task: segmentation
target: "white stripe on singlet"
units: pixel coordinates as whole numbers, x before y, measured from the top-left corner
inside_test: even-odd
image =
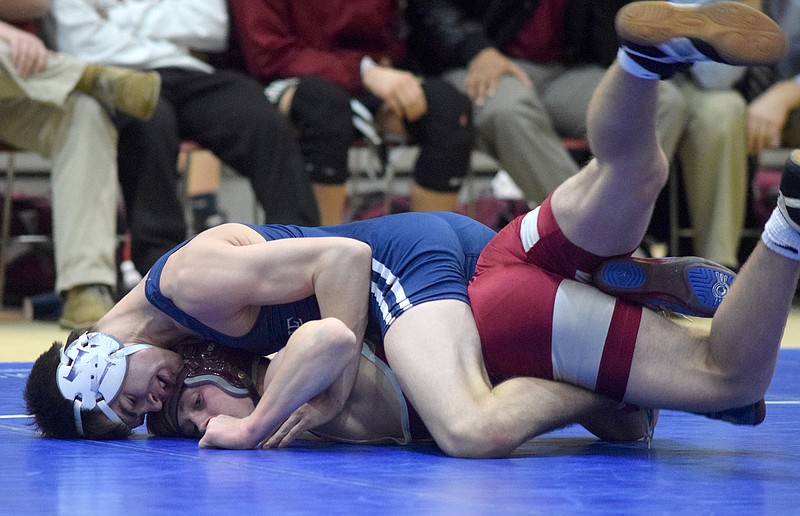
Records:
[[[554,302],[552,344],[551,348],[554,378],[590,389],[595,389],[600,364],[614,309],[614,301],[595,288],[575,281],[565,280],[558,287]]]
[[[538,216],[540,207],[538,205],[536,208],[525,215],[521,223],[520,232],[520,236],[523,246],[524,251],[527,253],[540,238],[538,231]]]
[[[395,302],[403,312],[412,306],[399,280],[385,265],[373,258],[372,261],[372,270],[380,276],[390,288],[395,298]],[[390,312],[387,300],[383,294],[381,287],[374,281],[371,284],[371,291],[379,306],[384,321],[387,325],[391,325],[395,318]]]

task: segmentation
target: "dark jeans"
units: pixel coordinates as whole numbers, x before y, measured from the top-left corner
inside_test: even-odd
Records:
[[[162,85],[161,97],[154,116],[149,121],[141,121],[121,114],[115,120],[119,133],[118,157],[120,178],[132,240],[133,261],[140,272],[145,273],[160,256],[186,238],[186,227],[182,204],[178,194],[177,159],[181,140],[191,140],[211,151],[225,163],[250,180],[256,197],[264,209],[267,223],[317,225],[319,221],[316,203],[298,146],[284,117],[267,101],[259,84],[243,75],[229,71],[217,71],[211,74],[175,69],[161,69]]]

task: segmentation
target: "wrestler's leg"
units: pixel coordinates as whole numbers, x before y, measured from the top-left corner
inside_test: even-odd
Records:
[[[514,378],[491,388],[483,363],[478,336],[468,304],[454,300],[441,300],[424,303],[411,308],[395,321],[385,335],[384,342],[387,360],[398,379],[404,392],[423,420],[440,448],[450,455],[465,457],[490,457],[507,455],[526,440],[570,423],[603,409],[612,410],[617,403],[577,387],[535,378]]]
[[[563,183],[551,196],[551,206],[555,218],[566,237],[580,248],[600,256],[614,256],[630,252],[640,244],[648,225],[654,204],[667,179],[668,167],[666,158],[659,146],[655,130],[657,81],[635,77],[624,71],[615,62],[597,88],[590,105],[587,124],[588,136],[595,158],[577,174]]]
[[[798,265],[766,249],[760,244],[717,313],[709,335],[695,335],[648,311],[644,312],[636,345],[625,400],[646,405],[702,411],[723,409],[755,402],[763,395],[771,378],[784,325],[798,276]],[[597,159],[554,193],[552,199],[553,214],[567,238],[579,247],[601,256],[624,253],[636,246],[643,234],[654,198],[666,179],[666,163],[655,142],[654,117],[655,79],[639,78],[614,65],[596,92],[590,110],[588,123],[589,137]],[[756,58],[776,59],[782,49],[782,37],[779,30],[760,14],[733,2],[704,7],[677,7],[661,2],[645,2],[640,6],[633,4],[632,16],[644,16],[648,10],[668,14],[664,19],[685,12],[709,17],[700,27],[682,26],[679,30],[703,30],[708,27],[728,29],[720,24],[730,23],[731,15],[715,19],[716,14],[744,14],[752,25],[753,37],[765,37],[774,43],[766,46],[769,55]],[[737,44],[729,48],[717,47],[717,54],[732,59],[749,60],[752,46]],[[723,44],[725,39],[712,36],[710,42]],[[729,30],[738,34],[741,25],[730,25]],[[674,31],[670,37],[682,36]],[[647,23],[660,23],[650,18]]]
[[[625,400],[633,403],[701,412],[723,410],[754,403],[763,397],[772,378],[782,335],[800,272],[800,262],[781,257],[760,243],[747,261],[713,319],[711,329],[707,334],[681,327],[648,311],[644,311],[632,363]]]
[[[597,260],[569,244],[556,229],[546,203],[531,215],[542,235],[521,258],[525,243],[520,241],[519,229],[525,222],[514,221],[485,247],[469,293],[475,320],[483,340],[482,349],[486,366],[493,376],[535,375],[576,384],[636,405],[700,412],[718,412],[753,404],[761,399],[772,376],[782,333],[800,270],[795,262],[759,244],[715,314],[710,333],[685,328],[654,312],[601,293],[592,285],[569,280]],[[772,219],[764,234],[785,232],[796,241],[782,240],[779,249],[800,248],[800,230],[775,230]],[[795,180],[800,194],[800,163]],[[781,223],[783,216],[778,210],[772,218]]]
[[[800,262],[780,255],[767,247],[762,240],[751,254],[713,318],[710,333],[689,335],[689,331],[651,314],[644,314],[634,354],[626,401],[647,403],[666,392],[670,396],[659,406],[707,411],[740,406],[758,401],[765,393],[772,377],[783,332],[800,273]],[[771,221],[764,233],[769,232]]]
[[[759,11],[737,2],[722,2],[710,4],[682,5],[653,1],[629,3],[617,13],[617,31],[624,44],[619,53],[618,63],[613,64],[592,97],[587,118],[587,136],[596,159],[556,190],[551,199],[556,220],[570,241],[587,251],[602,256],[624,254],[638,246],[649,222],[653,204],[667,177],[667,162],[657,143],[655,128],[656,92],[658,81],[687,68],[695,61],[714,60],[741,65],[775,63],[780,57],[786,43],[776,23]]]

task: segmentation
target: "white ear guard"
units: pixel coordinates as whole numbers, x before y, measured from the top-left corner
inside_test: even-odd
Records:
[[[121,418],[107,405],[119,394],[127,369],[127,356],[131,354],[151,346],[146,344],[136,344],[127,347],[110,335],[101,333],[85,333],[61,350],[61,361],[56,372],[56,378],[59,389],[65,399],[72,400],[76,427],[79,435],[84,436],[81,415],[82,410],[92,410],[96,405],[112,421],[122,423]]]

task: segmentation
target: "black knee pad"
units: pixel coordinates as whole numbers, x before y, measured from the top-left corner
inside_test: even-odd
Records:
[[[301,79],[294,96],[290,111],[290,117],[298,132],[300,145],[307,169],[313,182],[329,184],[340,184],[346,181],[348,174],[347,160],[349,148],[354,138],[354,131],[348,93],[339,86],[319,77],[308,76]]]
[[[468,97],[447,82],[437,79],[427,79],[421,84],[426,96],[428,108],[426,114],[418,120],[406,124],[407,129],[421,150],[414,172],[415,180],[419,185],[432,190],[444,192],[453,192],[459,189],[468,170],[475,139],[475,131],[472,118],[472,104]]]

